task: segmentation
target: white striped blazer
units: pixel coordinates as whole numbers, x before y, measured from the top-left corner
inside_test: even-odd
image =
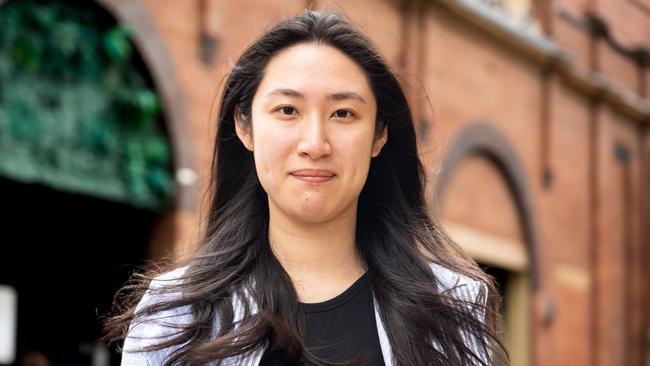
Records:
[[[174,349],[169,348],[153,352],[141,352],[143,348],[157,343],[174,334],[178,330],[170,325],[189,324],[192,318],[189,307],[183,307],[159,313],[154,319],[147,319],[131,324],[123,346],[122,366],[160,366]],[[439,283],[439,292],[450,291],[451,295],[462,300],[477,303],[479,292],[486,285],[468,277],[449,270],[437,264],[431,263],[431,268]],[[145,305],[168,299],[172,294],[151,293],[151,289],[157,289],[179,279],[187,268],[182,267],[157,277],[150,285],[149,290],[142,298],[136,310],[140,309]],[[384,361],[386,366],[393,366],[392,351],[384,326],[379,315],[379,308],[375,300],[375,316],[380,345]],[[265,349],[259,349],[254,353],[222,360],[222,366],[257,366],[260,362]],[[234,321],[240,321],[243,315],[243,309],[239,300],[233,299]],[[467,339],[468,346],[485,360],[485,353],[479,350],[475,341]],[[484,321],[484,314],[477,310],[475,315],[480,321]],[[483,309],[480,305],[477,309]]]

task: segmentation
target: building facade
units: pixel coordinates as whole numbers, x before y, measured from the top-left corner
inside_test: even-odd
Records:
[[[332,9],[346,15],[372,39],[401,78],[416,116],[420,153],[429,179],[427,194],[431,209],[452,237],[498,280],[503,293],[505,328],[513,365],[650,365],[649,205],[650,195],[650,0],[343,0],[339,1],[97,0],[98,7],[132,30],[132,41],[161,99],[164,124],[172,153],[171,171],[176,187],[172,206],[156,212],[146,244],[146,258],[158,258],[168,253],[183,254],[200,236],[201,219],[207,205],[204,194],[208,181],[219,89],[227,72],[246,45],[278,21],[307,9]]]

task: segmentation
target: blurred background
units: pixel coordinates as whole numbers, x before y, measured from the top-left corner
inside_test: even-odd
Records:
[[[200,236],[219,89],[223,78],[246,45],[278,21],[307,9],[333,9],[347,16],[373,40],[400,77],[415,112],[421,154],[429,179],[427,194],[431,209],[452,237],[497,280],[504,297],[505,330],[513,366],[569,365],[650,366],[649,204],[650,200],[650,0],[238,0],[120,0],[74,1],[0,0],[0,200],[3,214],[0,261],[0,365],[118,365],[119,356],[100,341],[99,316],[109,311],[113,294],[137,267],[151,261],[188,252]]]

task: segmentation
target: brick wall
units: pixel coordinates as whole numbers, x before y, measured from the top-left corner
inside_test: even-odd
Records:
[[[451,174],[452,186],[440,202],[433,202],[435,186],[442,172],[441,167],[459,133],[477,121],[496,127],[512,147],[529,193],[527,210],[535,229],[536,251],[526,247],[530,257],[529,269],[540,282],[531,290],[530,329],[532,336],[530,365],[640,365],[648,350],[642,348],[649,318],[642,311],[649,289],[643,280],[648,262],[647,226],[649,121],[647,117],[634,117],[584,88],[575,86],[553,68],[527,58],[515,43],[504,41],[481,25],[434,2],[374,0],[320,1],[298,1],[142,0],[167,48],[182,95],[192,139],[184,148],[193,150],[199,177],[198,202],[203,198],[215,131],[216,101],[221,81],[245,45],[274,23],[309,6],[318,9],[335,8],[347,15],[378,44],[382,53],[404,79],[404,85],[415,112],[421,145],[420,150],[430,181],[428,199],[441,208],[443,218],[490,235],[531,245],[516,195],[496,165],[478,157],[459,164]],[[580,20],[588,8],[600,13],[610,28],[610,34],[625,45],[650,46],[650,19],[647,0],[554,0],[548,37],[573,57],[576,64],[605,78],[622,89],[647,98],[650,70],[640,68],[625,56],[569,19]],[[184,248],[199,236],[196,229],[205,206],[200,201],[195,211],[171,213],[162,223],[177,226],[176,248]],[[201,61],[200,32],[206,32],[217,40],[216,57],[209,65]],[[617,145],[627,151],[627,157],[617,156]]]

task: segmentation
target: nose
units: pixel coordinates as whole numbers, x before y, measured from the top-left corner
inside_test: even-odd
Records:
[[[331,148],[325,124],[319,117],[313,117],[304,120],[300,142],[299,143],[297,149],[298,154],[302,157],[307,157],[313,160],[319,159],[331,155]]]

